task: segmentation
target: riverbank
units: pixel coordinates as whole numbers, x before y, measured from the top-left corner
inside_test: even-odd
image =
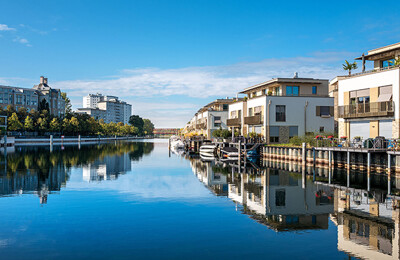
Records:
[[[77,136],[79,137],[54,138],[51,137],[47,138],[46,137],[40,138],[14,138],[14,145],[16,146],[33,145],[41,145],[62,144],[72,144],[87,143],[106,142],[119,141],[128,140],[151,139],[153,138],[149,137],[83,137]]]

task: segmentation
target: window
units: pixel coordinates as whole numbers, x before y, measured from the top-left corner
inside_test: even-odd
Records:
[[[221,117],[219,116],[215,116],[214,119],[214,127],[221,127]]]
[[[298,136],[298,126],[290,126],[289,129],[289,138],[296,136]]]
[[[320,115],[323,116],[330,116],[330,107],[328,106],[320,106]]]
[[[285,105],[276,105],[276,122],[285,122],[286,120],[286,116]]]
[[[3,103],[3,95],[4,94],[0,93],[0,103]]]
[[[253,116],[253,108],[249,108],[249,116]]]
[[[273,143],[278,143],[279,141],[279,126],[270,126],[270,132],[269,134],[270,138],[270,142]]]
[[[229,105],[227,104],[223,104],[223,111],[228,111],[229,107]]]
[[[276,190],[275,195],[275,205],[278,207],[284,207],[285,205],[285,190],[283,189],[279,190]]]
[[[316,86],[312,86],[312,94],[315,95],[317,94],[317,87]]]
[[[324,127],[322,125],[319,129],[319,132],[322,132],[320,133],[324,132]]]
[[[394,64],[395,59],[390,59],[382,61],[382,67],[385,68],[391,66],[395,65]]]
[[[21,95],[17,95],[16,98],[16,104],[22,104],[22,96]]]
[[[286,86],[286,96],[299,96],[299,87],[297,86]]]

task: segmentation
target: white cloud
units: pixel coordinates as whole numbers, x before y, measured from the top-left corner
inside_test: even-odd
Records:
[[[343,73],[340,65],[342,60],[357,56],[353,53],[335,52],[317,52],[308,57],[300,57],[276,59],[268,59],[257,62],[246,62],[223,66],[191,67],[174,69],[140,68],[124,70],[120,75],[102,80],[79,80],[55,82],[53,86],[66,91],[71,98],[74,107],[80,107],[82,103],[82,97],[90,93],[100,92],[106,94],[119,96],[121,99],[132,103],[134,112],[151,119],[156,123],[156,127],[182,127],[198,109],[199,105],[187,103],[184,97],[190,99],[197,98],[208,99],[209,102],[218,97],[234,96],[240,91],[249,86],[277,77],[292,77],[294,72],[298,72],[300,77],[308,77],[330,79]],[[176,94],[183,99],[165,103],[166,98],[171,100]],[[139,97],[151,101],[143,103],[136,102]]]
[[[12,41],[17,42],[18,42],[27,46],[30,47],[32,46],[27,39],[18,37],[16,38]]]
[[[8,27],[8,25],[4,24],[0,24],[0,31],[14,31],[17,29],[13,28]]]

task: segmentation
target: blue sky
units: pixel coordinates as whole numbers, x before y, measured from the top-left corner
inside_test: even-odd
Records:
[[[133,113],[152,119],[158,127],[182,127],[199,107],[218,97],[235,96],[242,88],[276,77],[291,77],[296,70],[300,76],[330,79],[344,73],[341,68],[344,59],[350,60],[371,49],[400,41],[400,20],[395,12],[400,6],[399,1],[346,1],[206,1],[71,1],[0,1],[0,84],[24,87],[31,87],[38,82],[40,75],[48,76],[50,85],[66,91],[73,101],[74,108],[82,107],[82,96],[94,92],[115,95],[133,104]]]

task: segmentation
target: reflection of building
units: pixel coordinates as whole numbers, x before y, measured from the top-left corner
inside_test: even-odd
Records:
[[[247,213],[260,222],[277,231],[296,229],[328,229],[328,215],[333,211],[332,196],[329,189],[325,190],[319,188],[311,182],[307,182],[304,188],[300,176],[274,169],[264,169],[261,175],[236,174],[231,184],[229,184],[229,197],[239,203],[243,204],[246,208]]]
[[[91,181],[112,180],[117,179],[119,174],[123,174],[126,172],[131,170],[131,163],[129,154],[125,153],[121,155],[104,156],[103,158],[97,159],[93,162],[83,166],[83,180],[90,182]]]
[[[335,213],[332,217],[338,226],[338,249],[346,252],[357,257],[368,259],[399,259],[400,241],[400,214],[399,210],[400,202],[399,198],[388,197],[383,193],[370,193],[364,190],[341,187],[335,190],[335,201],[334,203]]]
[[[64,166],[61,164],[49,169],[45,172],[35,169],[24,171],[22,172],[18,171],[11,176],[4,175],[0,175],[0,196],[6,196],[14,194],[28,194],[32,193],[38,195],[40,199],[40,203],[44,204],[47,203],[47,196],[55,191],[60,191],[61,187],[65,185],[67,176],[67,171]]]
[[[199,160],[195,160],[191,162],[192,169],[197,178],[208,188],[215,194],[219,196],[227,196],[227,175],[225,175],[221,172],[218,172],[218,168],[214,162],[204,162]]]

